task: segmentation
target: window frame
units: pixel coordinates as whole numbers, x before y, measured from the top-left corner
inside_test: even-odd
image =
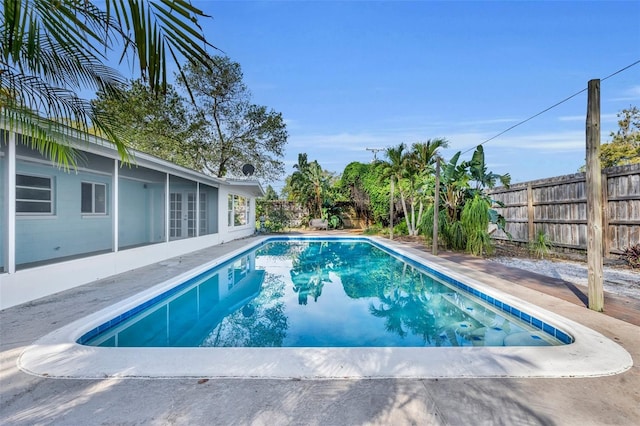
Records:
[[[100,182],[85,181],[81,181],[80,202],[80,211],[83,216],[108,216],[108,197],[107,184]],[[104,189],[104,211],[96,211],[96,187],[100,186]],[[84,185],[91,185],[91,211],[83,211],[84,205],[84,190],[83,192]]]
[[[250,225],[249,215],[250,211],[250,197],[238,194],[228,193],[228,218],[227,224],[229,228],[233,228],[246,227]],[[236,219],[238,219],[238,214],[241,214],[244,213],[241,217],[244,219],[244,223],[240,223],[236,224]],[[238,207],[240,204],[240,199],[244,199],[245,201],[242,206],[245,212],[242,212]]]
[[[16,216],[33,216],[46,217],[55,216],[55,206],[54,202],[55,198],[55,181],[53,176],[49,175],[43,175],[28,173],[16,172],[16,177],[15,188],[16,192],[15,207]],[[19,198],[18,194],[20,189],[25,189],[35,191],[48,191],[49,195],[49,199]],[[50,182],[48,188],[34,186],[22,185],[18,183],[20,179],[19,176],[42,179],[46,179]],[[49,204],[49,211],[33,212],[35,211],[19,211],[18,206],[20,202],[25,203]]]

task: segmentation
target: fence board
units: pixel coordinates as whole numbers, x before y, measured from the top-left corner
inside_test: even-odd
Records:
[[[490,192],[493,199],[505,203],[505,208],[496,208],[505,218],[507,223],[506,228],[514,241],[525,242],[532,240],[539,230],[545,233],[555,245],[587,250],[587,214],[585,173],[567,175],[515,184],[509,188],[499,187]],[[640,164],[603,169],[603,211],[603,223],[605,255],[610,256],[622,253],[628,246],[640,243]],[[505,233],[498,231],[492,235],[497,239],[509,239]]]

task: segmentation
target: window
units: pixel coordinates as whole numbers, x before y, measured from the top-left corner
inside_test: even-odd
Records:
[[[238,195],[229,194],[228,199],[228,227],[248,225],[249,221],[249,199]]]
[[[81,212],[85,214],[106,214],[106,184],[82,182],[81,185]]]
[[[43,177],[28,175],[16,174],[16,213],[33,214],[53,214],[53,198],[52,194],[53,188],[51,177]]]
[[[200,212],[199,217],[200,225],[199,234],[204,235],[208,234],[208,228],[207,205],[207,193],[203,192],[200,192],[200,197],[199,206]]]

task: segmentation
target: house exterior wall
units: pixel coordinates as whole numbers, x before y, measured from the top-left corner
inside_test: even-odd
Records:
[[[219,191],[219,206],[218,206],[221,242],[229,241],[251,235],[255,232],[255,197],[251,196],[251,192],[245,188],[239,187],[221,187]],[[228,220],[229,210],[228,199],[229,195],[238,195],[249,198],[250,203],[249,208],[249,220],[246,225],[234,226],[229,226]]]
[[[118,233],[119,249],[146,244],[156,243],[165,241],[164,218],[164,184],[145,183],[140,181],[122,178],[119,181],[119,203],[120,213],[118,219],[119,226]]]
[[[51,177],[53,190],[53,213],[44,215],[23,213],[16,213],[16,265],[20,265],[112,249],[112,221],[109,203],[107,205],[107,214],[94,216],[81,213],[80,196],[82,182],[102,183],[106,185],[107,197],[111,190],[111,177],[82,171],[72,174],[44,164],[17,161],[15,173],[32,176]]]
[[[245,182],[238,184],[200,174],[140,153],[132,164],[121,166],[116,152],[102,145],[90,146],[83,153],[76,169],[68,171],[59,168],[19,141],[15,145],[2,134],[0,141],[0,276],[0,310],[9,307],[146,265],[253,234],[255,229],[255,197],[263,193],[258,183]],[[51,178],[52,212],[40,213],[15,213],[17,196],[18,183],[12,179],[14,162],[16,174]],[[249,199],[247,221],[240,226],[228,226],[227,198],[230,193]],[[188,194],[188,211],[173,211],[173,218],[189,224],[190,232],[170,235],[170,197],[172,193]],[[105,189],[105,212],[95,210],[88,213],[82,202],[83,182]],[[25,185],[19,185],[23,194]]]

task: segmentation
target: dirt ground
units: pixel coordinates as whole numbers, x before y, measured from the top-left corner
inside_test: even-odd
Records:
[[[517,268],[560,279],[584,287],[588,286],[588,273],[586,261],[586,254],[572,253],[554,253],[549,258],[543,259],[534,258],[525,247],[510,244],[498,243],[494,254],[486,257],[488,261],[493,261],[504,265]],[[611,293],[640,300],[640,269],[633,269],[622,259],[605,259],[603,271],[604,275],[604,290]],[[416,237],[394,237],[394,239],[416,242]],[[422,238],[418,239],[423,242]]]

